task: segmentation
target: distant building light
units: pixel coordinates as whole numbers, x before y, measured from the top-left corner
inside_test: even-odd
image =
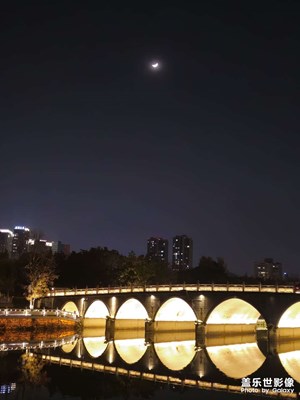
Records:
[[[14,228],[15,230],[19,230],[30,231],[29,228],[28,228],[24,226],[15,226]]]

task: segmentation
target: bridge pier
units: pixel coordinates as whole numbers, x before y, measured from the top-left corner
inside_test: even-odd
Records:
[[[112,340],[114,340],[115,332],[115,318],[109,317],[109,315],[106,319],[105,333],[105,337],[108,342]]]
[[[154,342],[154,325],[152,320],[146,320],[145,325],[145,342],[150,344]]]
[[[200,321],[196,321],[195,326],[195,346],[198,348],[202,348],[205,346],[206,336],[206,328],[204,323]]]

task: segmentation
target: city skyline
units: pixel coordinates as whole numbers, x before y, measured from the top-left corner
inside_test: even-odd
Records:
[[[298,175],[300,171],[299,148],[299,54],[300,26],[298,22],[300,3],[274,0],[270,6],[246,4],[242,8],[231,7],[231,3],[216,6],[210,3],[192,4],[141,4],[134,6],[119,2],[103,4],[92,2],[34,2],[30,0],[15,7],[10,2],[1,5],[1,13],[4,17],[1,26],[0,141],[1,227],[19,225],[47,228],[47,237],[59,238],[77,251],[103,245],[127,255],[132,250],[145,255],[145,243],[150,236],[172,238],[174,234],[184,233],[194,240],[194,266],[201,256],[224,257],[230,270],[240,274],[253,272],[253,262],[269,257],[279,260],[290,273],[297,274],[299,270],[298,228],[300,223]]]

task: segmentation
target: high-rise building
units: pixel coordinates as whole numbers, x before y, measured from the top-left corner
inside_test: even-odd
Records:
[[[28,251],[32,253],[41,254],[46,254],[53,251],[52,250],[53,242],[45,240],[46,239],[29,239],[28,242]]]
[[[188,269],[192,268],[193,260],[193,240],[185,235],[183,235],[173,237],[172,258],[172,268],[176,270],[181,270]]]
[[[14,229],[13,233],[12,244],[12,257],[14,258],[18,258],[23,254],[27,252],[28,252],[28,244],[30,237],[30,232],[29,228],[22,226],[16,226]]]
[[[52,245],[52,252],[53,254],[57,253],[66,254],[64,255],[69,255],[71,250],[70,251],[70,246],[69,244],[65,244],[60,241],[54,241]]]
[[[13,232],[11,230],[7,229],[0,229],[0,253],[6,253],[10,256],[11,255],[12,247]]]
[[[168,263],[168,240],[162,238],[152,237],[148,239],[147,244],[147,256],[149,260],[160,261],[167,263]]]
[[[273,261],[273,258],[265,258],[263,261],[259,262],[255,262],[254,267],[254,273],[256,278],[259,278],[263,280],[269,280],[267,279],[276,280],[280,280],[283,278],[282,269],[282,263]]]

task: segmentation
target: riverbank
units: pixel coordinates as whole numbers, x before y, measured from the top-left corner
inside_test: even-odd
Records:
[[[18,333],[27,332],[34,335],[41,334],[42,338],[52,334],[58,335],[61,332],[73,334],[79,330],[80,326],[79,320],[73,315],[57,310],[30,310],[26,309],[22,310],[10,309],[0,309],[0,341],[5,337],[18,334]]]

